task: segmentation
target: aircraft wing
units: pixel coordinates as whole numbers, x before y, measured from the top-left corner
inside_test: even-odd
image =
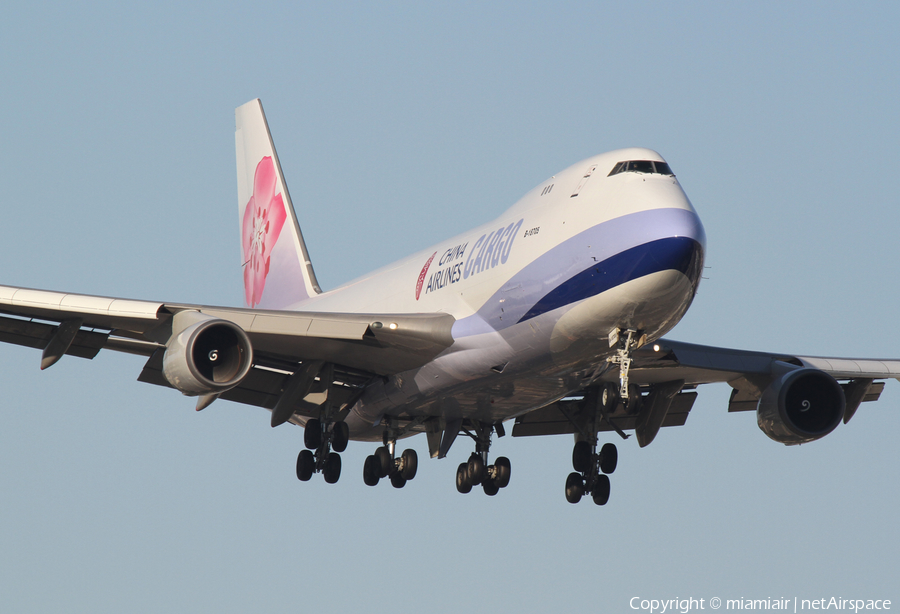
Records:
[[[597,430],[616,431],[624,437],[623,431],[634,429],[642,446],[650,444],[661,426],[683,426],[697,396],[696,388],[702,384],[726,382],[733,388],[728,407],[728,412],[757,410],[761,398],[767,389],[786,374],[801,369],[812,369],[826,373],[840,383],[846,400],[842,421],[848,422],[862,402],[877,401],[884,387],[884,379],[900,379],[900,359],[866,359],[806,356],[741,350],[693,344],[665,339],[633,351],[633,360],[629,375],[630,382],[639,386],[645,392],[640,411],[628,411],[621,403],[607,414]],[[513,429],[513,436],[527,436],[578,432],[580,423],[587,419],[590,390],[604,384],[618,384],[618,369],[608,367],[585,388],[582,398],[565,399],[519,417]]]
[[[277,311],[141,301],[0,286],[0,341],[44,350],[41,367],[47,369],[64,355],[92,359],[102,348],[146,356],[148,360],[140,376],[139,381],[167,386],[171,385],[163,374],[163,355],[168,343],[180,331],[172,326],[178,314],[194,312],[203,318],[234,323],[246,333],[252,345],[253,366],[240,384],[219,395],[223,398],[273,409],[279,394],[302,362],[319,361],[336,365],[336,379],[343,383],[343,397],[348,401],[370,378],[401,372],[427,363],[452,343],[450,330],[455,318],[445,313],[415,314],[378,314]]]
[[[274,410],[283,391],[307,363],[333,364],[335,386],[329,391],[338,407],[348,408],[371,379],[423,366],[452,344],[451,328],[455,320],[448,314],[378,314],[277,311],[142,301],[0,286],[0,341],[43,350],[41,368],[49,367],[64,355],[92,358],[104,348],[148,357],[138,380],[158,385],[172,386],[163,373],[163,356],[169,341],[178,333],[177,315],[190,313],[216,321],[233,323],[246,333],[253,347],[253,365],[239,384],[214,396]],[[635,430],[642,445],[650,444],[660,427],[684,425],[702,383],[727,382],[733,389],[727,411],[755,411],[764,392],[787,371],[806,369],[822,371],[840,382],[847,402],[843,417],[846,423],[862,402],[878,400],[886,378],[900,379],[900,360],[887,360],[816,357],[738,350],[662,339],[634,351],[629,380],[644,392],[643,411],[628,411],[622,402],[605,415],[597,430],[618,431]],[[594,375],[582,393],[517,417],[512,435],[522,436],[575,433],[589,413],[585,400],[603,383],[618,384],[618,369],[609,367]],[[296,414],[315,415],[317,408],[311,403],[297,401]]]
[[[873,379],[900,378],[900,359],[862,359],[827,357],[812,357],[741,350],[686,343],[662,338],[654,344],[635,350],[632,372],[639,383],[649,385],[683,378],[686,385],[695,385],[717,382],[728,382],[737,390],[750,388],[740,380],[763,381],[773,375],[776,363],[784,363],[798,367],[811,367],[825,372],[837,379],[851,379],[868,378]],[[733,407],[730,411],[742,411]]]

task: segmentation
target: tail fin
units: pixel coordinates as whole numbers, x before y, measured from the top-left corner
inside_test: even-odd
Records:
[[[237,108],[235,112],[236,126],[235,131],[239,217],[241,227],[242,261],[246,303],[250,308],[285,309],[321,292],[317,282],[289,195],[260,100],[256,99]]]

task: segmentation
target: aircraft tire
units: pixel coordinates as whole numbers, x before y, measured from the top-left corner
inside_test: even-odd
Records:
[[[610,482],[608,477],[604,474],[600,474],[597,478],[597,481],[594,485],[592,491],[592,497],[595,504],[600,506],[604,505],[608,502],[610,494]]]
[[[490,478],[485,478],[482,482],[482,486],[485,494],[489,496],[494,496],[500,491],[500,487],[494,479]]]
[[[296,468],[296,472],[297,476],[300,481],[309,481],[311,478],[315,470],[315,459],[313,453],[309,450],[302,450],[298,456]]]
[[[318,449],[321,444],[321,424],[319,420],[314,418],[312,418],[307,421],[304,431],[304,443],[307,449],[312,450]]]
[[[408,481],[403,477],[402,472],[396,471],[391,474],[390,479],[392,486],[399,489],[404,487]]]
[[[495,461],[495,466],[497,474],[496,482],[500,488],[504,488],[508,486],[511,475],[511,466],[509,458],[500,456]]]
[[[639,386],[635,384],[631,384],[628,389],[627,410],[627,414],[634,415],[639,412],[641,407],[642,397]]]
[[[338,421],[333,425],[332,444],[332,449],[336,452],[342,452],[346,450],[349,440],[349,428],[346,422],[342,421]]]
[[[582,475],[576,472],[572,472],[567,476],[565,490],[566,500],[570,503],[575,504],[580,501],[584,493],[584,481]]]
[[[379,462],[379,477],[381,478],[388,477],[394,468],[394,463],[390,453],[386,446],[381,446],[375,450],[375,456]]]
[[[603,384],[600,394],[600,399],[601,405],[605,413],[609,414],[614,410],[619,401],[619,392],[617,387],[611,383]]]
[[[605,474],[613,474],[617,466],[617,449],[614,443],[607,443],[602,446],[600,454],[600,470]]]
[[[459,493],[466,494],[470,492],[472,488],[472,484],[468,479],[468,463],[461,463],[458,467],[456,475],[456,486]]]
[[[481,483],[484,477],[485,467],[482,457],[477,453],[473,453],[468,460],[468,480],[473,486]]]
[[[579,441],[575,443],[572,454],[572,462],[573,468],[576,472],[583,473],[587,472],[590,466],[592,454],[591,445],[588,441]]]
[[[326,482],[326,483],[333,484],[339,480],[341,472],[341,458],[339,454],[331,451],[326,458],[323,469],[323,476]]]
[[[363,475],[364,483],[369,486],[376,486],[380,479],[380,463],[378,459],[375,455],[369,455],[365,460],[363,470]]]
[[[401,456],[401,464],[403,468],[401,473],[404,479],[408,481],[414,479],[417,473],[417,454],[415,450],[411,449],[405,449]]]

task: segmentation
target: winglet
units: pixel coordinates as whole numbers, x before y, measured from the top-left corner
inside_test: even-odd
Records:
[[[260,100],[255,99],[237,108],[235,112],[236,126],[235,131],[239,216],[241,227],[242,261],[246,305],[251,308],[286,309],[321,292],[295,214]]]

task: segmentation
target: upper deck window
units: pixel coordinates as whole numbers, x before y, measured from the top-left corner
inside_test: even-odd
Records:
[[[617,164],[608,175],[609,176],[624,172],[631,172],[668,175],[675,176],[666,162],[643,160],[637,161],[624,161]]]

